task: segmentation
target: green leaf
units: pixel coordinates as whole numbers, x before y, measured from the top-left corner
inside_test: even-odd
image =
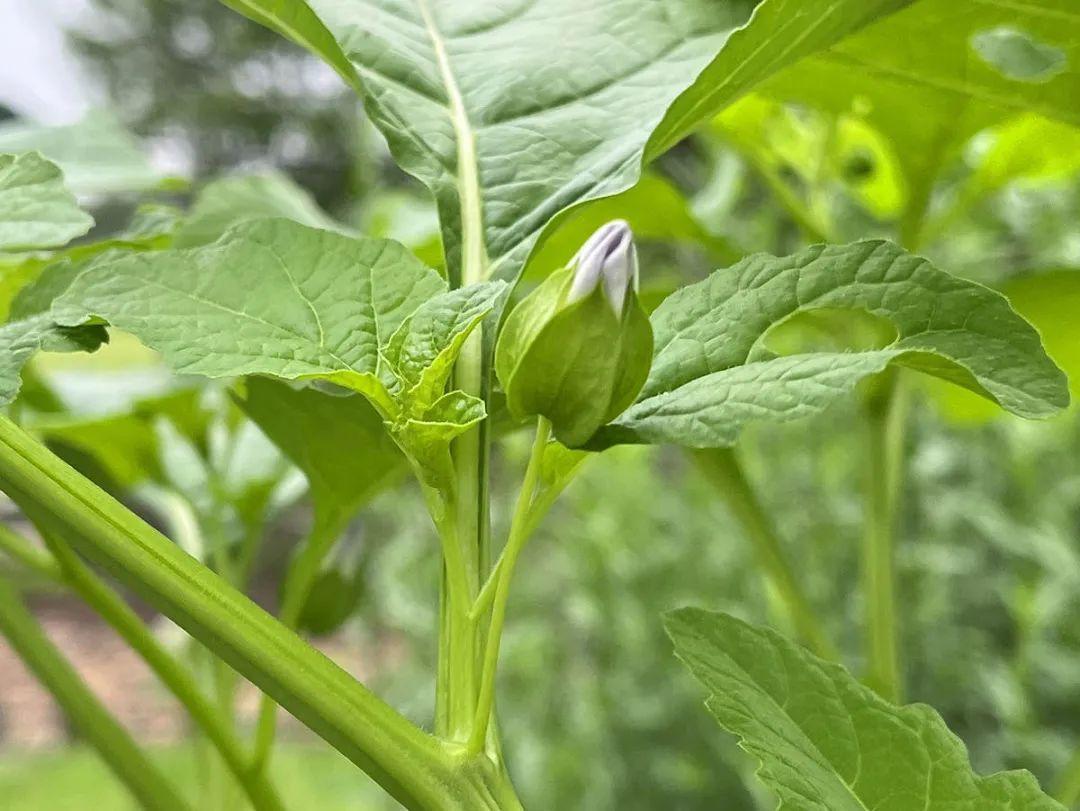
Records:
[[[177,233],[174,242],[175,247],[182,248],[201,246],[215,241],[231,227],[243,221],[262,218],[281,217],[306,225],[342,233],[349,233],[345,226],[330,217],[320,208],[308,192],[285,175],[277,172],[226,177],[209,182],[198,194],[190,212]]]
[[[318,636],[331,634],[345,623],[352,615],[363,598],[364,581],[359,566],[348,572],[338,567],[331,567],[319,572],[297,621],[297,628],[302,632]]]
[[[953,0],[923,0],[782,73],[765,85],[767,91],[781,98],[816,105],[839,113],[856,112],[889,138],[905,171],[915,205],[925,204],[935,177],[960,144],[980,129],[1019,112],[1029,111],[1072,124],[1080,124],[1080,46],[1080,19],[1073,0],[1041,0],[1037,3],[958,3]],[[1021,33],[1037,47],[1060,49],[1067,63],[1061,71],[1037,83],[1019,80],[979,49],[980,37],[1003,30]]]
[[[110,250],[125,251],[159,250],[169,246],[178,221],[177,210],[167,206],[155,205],[144,205],[137,209],[129,227],[120,233],[101,241],[78,244],[50,252],[41,251],[25,254],[0,255],[0,317],[6,318],[15,297],[20,291],[38,279],[44,270],[51,265],[66,259],[74,263],[71,272],[75,272],[76,267]]]
[[[306,476],[317,510],[324,513],[333,512],[350,517],[378,492],[401,475],[404,460],[373,407],[361,397],[329,395],[309,388],[297,389],[287,384],[264,378],[252,377],[246,381],[236,399],[240,407]]]
[[[261,374],[287,379],[325,379],[362,392],[389,406],[377,378],[381,346],[400,324],[426,300],[446,289],[443,280],[393,241],[346,237],[277,218],[240,224],[211,246],[128,256],[96,265],[80,273],[52,308],[52,317],[62,325],[78,325],[97,317],[130,333],[155,350],[178,372],[215,377]]]
[[[38,253],[17,257],[12,264],[0,266],[0,315],[9,321],[0,327],[0,405],[10,402],[20,390],[20,374],[26,362],[39,350],[64,351],[95,351],[108,337],[101,325],[90,325],[73,328],[57,326],[49,313],[53,299],[60,295],[81,271],[96,261],[103,261],[107,252],[157,250],[168,246],[175,221],[169,209],[154,207],[139,209],[128,231],[103,241],[76,245],[51,253]]]
[[[310,4],[332,33],[362,81],[369,115],[386,137],[398,164],[430,187],[438,203],[450,276],[458,277],[464,253],[504,279],[517,277],[531,248],[554,215],[577,203],[622,192],[638,180],[650,135],[654,155],[757,82],[792,61],[828,45],[867,22],[905,4],[905,0],[765,0],[747,28],[733,35],[754,9],[754,0],[682,0],[670,5],[627,0],[586,6],[572,0],[542,0],[513,7],[494,1],[313,0]],[[317,28],[304,13],[304,30],[272,19],[263,22],[319,52],[343,73],[336,48],[310,44]],[[249,17],[283,7],[273,0],[245,0]],[[300,2],[289,5],[301,17]]]
[[[141,191],[157,186],[162,180],[161,176],[152,166],[133,135],[125,129],[114,116],[104,111],[94,111],[75,124],[60,126],[44,126],[18,121],[0,125],[0,152],[38,151],[62,169],[68,187],[80,194],[102,194]]]
[[[426,410],[441,396],[465,339],[495,307],[508,288],[504,282],[489,282],[456,289],[435,297],[422,304],[401,326],[391,338],[384,355],[410,402],[412,414]]]
[[[19,155],[0,154],[0,252],[9,252],[58,247],[87,232],[93,224],[93,218],[78,208],[74,197],[64,185],[63,174],[57,166],[37,153],[30,152]]]
[[[1069,400],[1065,376],[1045,354],[1037,332],[1011,309],[1007,300],[998,293],[938,270],[928,261],[885,241],[868,241],[839,246],[813,246],[786,258],[758,254],[672,295],[654,313],[655,352],[650,377],[636,403],[598,436],[597,447],[620,442],[669,442],[696,447],[731,446],[746,423],[756,420],[789,420],[819,412],[859,382],[895,363],[941,378],[979,393],[1019,417],[1046,417],[1065,407]],[[840,310],[892,329],[891,340],[853,351],[822,351],[777,357],[768,347],[773,330],[796,317]]]
[[[158,447],[157,438],[152,422],[132,412],[89,419],[58,417],[35,422],[29,427],[58,455],[78,470],[111,492],[119,493],[148,478],[153,478],[158,468]]]
[[[1003,284],[1000,290],[1009,300],[1012,307],[1038,330],[1048,354],[1068,375],[1070,391],[1074,399],[1080,396],[1080,324],[1075,317],[1080,308],[1080,271],[1073,269],[1060,269],[1039,272],[1016,277]],[[928,380],[926,387],[933,400],[950,418],[963,422],[983,422],[994,418],[1000,413],[981,398],[953,386],[939,385],[938,381]]]
[[[34,284],[27,286],[17,295],[12,303],[7,323],[0,325],[0,406],[12,401],[20,391],[22,369],[32,356],[40,350],[57,351],[94,351],[109,339],[104,327],[92,324],[73,327],[57,326],[49,312],[54,299],[62,294],[75,278],[74,266],[65,261],[53,265],[45,270]]]
[[[461,391],[452,391],[442,396],[420,415],[394,427],[394,437],[413,462],[414,470],[421,482],[434,490],[444,493],[451,491],[455,477],[450,452],[451,442],[487,417],[484,401]]]
[[[820,659],[772,630],[753,626],[725,614],[687,607],[665,615],[665,626],[678,656],[710,693],[706,705],[721,726],[739,737],[741,746],[759,761],[758,777],[779,797],[778,811],[825,809],[832,811],[957,811],[1063,811],[1062,807],[1043,793],[1032,775],[1024,771],[1001,772],[984,778],[973,772],[964,745],[947,727],[937,712],[927,705],[892,706],[857,681],[841,667]]]

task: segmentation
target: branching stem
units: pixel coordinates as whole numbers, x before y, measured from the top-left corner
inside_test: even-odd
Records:
[[[492,601],[491,618],[484,651],[484,660],[481,676],[479,697],[468,748],[470,753],[479,753],[484,746],[490,721],[493,714],[495,685],[502,632],[508,602],[509,590],[517,560],[529,536],[533,524],[532,515],[535,505],[534,499],[539,481],[544,452],[550,436],[551,424],[542,416],[538,421],[537,429],[529,461],[516,504],[506,545],[499,563],[496,568],[497,578]]]
[[[866,406],[867,440],[866,506],[862,559],[863,598],[866,612],[866,656],[869,684],[888,700],[898,704],[902,699],[901,669],[899,660],[897,622],[895,601],[894,538],[897,505],[902,480],[906,399],[898,371],[890,370],[882,378]]]
[[[799,636],[812,651],[823,658],[838,661],[838,652],[826,633],[812,605],[806,597],[776,533],[775,528],[748,480],[742,465],[734,449],[721,448],[691,451],[691,456],[710,481],[715,485],[752,545],[759,569],[781,599]]]

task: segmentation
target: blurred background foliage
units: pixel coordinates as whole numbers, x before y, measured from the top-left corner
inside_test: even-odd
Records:
[[[887,89],[848,75],[840,83],[824,63],[784,74],[665,155],[639,185],[589,216],[626,216],[641,239],[644,297],[655,305],[671,290],[751,251],[787,252],[807,241],[898,234],[949,271],[1003,289],[1042,332],[1051,354],[1080,381],[1080,130],[1030,114],[996,117],[916,98],[917,123],[880,100]],[[783,612],[754,567],[748,543],[716,492],[681,452],[619,448],[591,461],[526,552],[511,607],[500,693],[508,759],[530,808],[761,810],[773,804],[748,778],[752,766],[702,710],[703,695],[670,654],[657,614],[688,603],[783,626]],[[151,202],[173,244],[205,244],[238,219],[274,214],[333,229],[395,236],[432,264],[440,262],[433,210],[421,188],[400,173],[350,97],[330,72],[286,42],[210,0],[93,0],[92,25],[70,31],[72,45],[107,87],[112,109],[60,133],[17,121],[0,130],[0,148],[34,145],[59,162],[99,217],[98,236],[125,229],[136,207]],[[920,381],[912,414],[898,550],[907,697],[932,704],[968,746],[978,771],[1027,767],[1050,785],[1080,746],[1080,430],[1075,410],[1048,423],[1029,424],[998,414],[970,395]],[[300,475],[239,411],[223,388],[168,379],[152,355],[120,338],[96,356],[45,356],[32,367],[18,409],[58,453],[143,510],[198,556],[213,554],[204,533],[188,531],[211,523],[238,545],[253,534],[269,538],[253,567],[255,595],[268,604],[305,514]],[[438,549],[417,491],[407,487],[381,493],[354,524],[325,583],[328,600],[308,627],[338,633],[371,658],[373,687],[420,722],[431,716]],[[810,596],[854,669],[860,665],[858,563],[863,463],[854,401],[810,421],[749,430],[738,449]],[[78,751],[68,756],[3,755],[0,796],[21,798],[7,808],[64,808],[52,790],[93,797],[101,811],[126,802],[100,786],[105,773]],[[383,803],[341,759],[295,731],[296,743],[279,754],[282,785],[301,807],[381,808]],[[527,437],[511,434],[495,460],[496,538],[527,454]],[[531,266],[542,271],[561,262],[595,223],[573,221]],[[914,234],[905,220],[915,199],[928,224]],[[183,771],[187,750],[164,750],[160,756]],[[159,173],[146,157],[165,153],[172,171]]]

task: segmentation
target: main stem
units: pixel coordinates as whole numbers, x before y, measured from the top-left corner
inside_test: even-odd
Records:
[[[475,133],[435,14],[427,0],[416,0],[417,9],[435,57],[436,67],[446,93],[446,99],[456,143],[457,184],[461,242],[460,269],[456,280],[462,287],[484,281],[488,271]],[[453,740],[466,740],[476,699],[477,633],[467,614],[451,605],[447,575],[443,574],[440,598],[440,631],[437,681],[436,732]],[[488,507],[486,486],[488,445],[485,421],[454,441],[455,486],[452,498],[457,526],[455,538],[466,566],[466,579],[477,584],[487,564]],[[455,386],[464,393],[486,400],[484,343],[482,327],[466,340],[455,366]]]
[[[862,561],[863,596],[866,614],[865,632],[866,638],[867,680],[876,691],[889,701],[899,703],[902,698],[895,599],[894,532],[899,491],[902,479],[905,409],[906,401],[898,371],[886,372],[866,406],[866,448],[867,452],[866,501]]]
[[[839,653],[825,632],[817,615],[803,591],[770,520],[748,480],[742,465],[733,448],[692,450],[692,458],[721,494],[732,514],[739,523],[751,542],[758,567],[783,602],[800,637],[813,652],[824,658],[836,661]]]
[[[49,691],[72,724],[95,748],[112,770],[136,798],[142,807],[151,811],[187,811],[189,807],[172,785],[146,757],[124,729],[89,690],[77,673],[51,642],[23,603],[12,585],[0,577],[0,631],[29,668]]]

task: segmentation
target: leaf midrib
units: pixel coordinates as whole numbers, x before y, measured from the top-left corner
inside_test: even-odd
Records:
[[[457,149],[457,184],[461,222],[462,244],[461,269],[461,287],[483,281],[487,274],[487,260],[483,229],[482,203],[474,129],[469,118],[460,89],[454,75],[444,39],[436,24],[427,0],[415,0],[434,52],[438,69],[447,95],[451,124],[454,131]]]

